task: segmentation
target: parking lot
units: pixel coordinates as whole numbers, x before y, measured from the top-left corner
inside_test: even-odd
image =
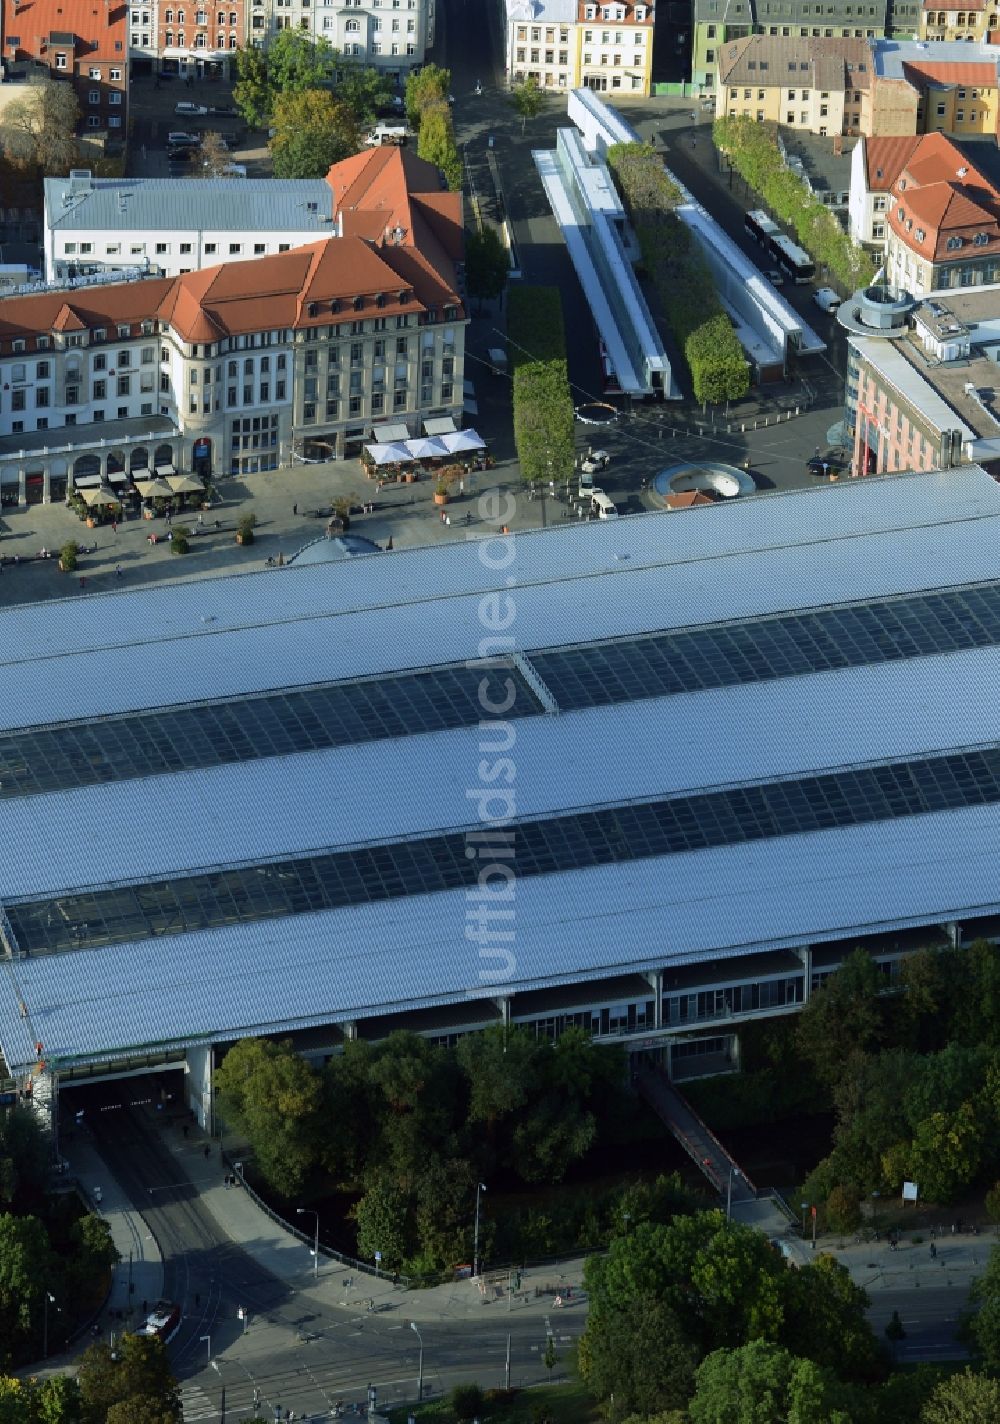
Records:
[[[227,141],[233,162],[246,168],[247,176],[270,177],[271,167],[265,132],[250,130],[234,109],[230,85],[221,78],[205,78],[194,81],[190,86],[181,78],[161,76],[137,76],[132,79],[132,136],[129,153],[128,175],[138,177],[197,176],[191,165],[184,162],[172,163],[168,156],[168,135],[174,131],[184,131],[199,141],[205,133],[216,132]],[[209,109],[208,114],[177,112],[178,104]]]

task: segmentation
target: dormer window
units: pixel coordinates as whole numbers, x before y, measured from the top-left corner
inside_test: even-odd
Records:
[[[898,186],[900,192],[905,191],[907,184],[907,180],[904,178],[900,178]]]
[[[398,291],[398,304],[405,304],[408,299],[408,293],[405,289]]]
[[[357,311],[362,309],[364,304],[364,297],[359,295],[354,297],[353,302],[353,309]]]
[[[338,313],[340,309],[340,299],[335,297],[330,301],[330,313]]]
[[[905,211],[901,206],[897,210],[897,217],[900,222],[903,222],[905,218]]]
[[[381,308],[384,304],[384,294],[378,292],[374,297],[374,303],[376,307]]]
[[[926,236],[925,230],[921,228],[917,228],[915,234],[915,238],[918,243],[924,243]]]
[[[989,240],[988,234],[984,232],[981,232],[976,234],[973,240],[975,246],[983,246],[987,244]]]
[[[26,344],[25,339],[14,339],[12,343],[12,351],[16,354],[25,352],[26,348]]]
[[[318,314],[318,303],[312,302],[307,305],[307,316],[314,319]]]
[[[101,328],[97,329],[94,329],[92,333],[92,340],[96,343],[105,341],[107,336],[106,329]]]
[[[963,244],[963,239],[959,236],[953,236],[948,238],[946,245],[946,249],[949,251],[955,251],[960,249]]]

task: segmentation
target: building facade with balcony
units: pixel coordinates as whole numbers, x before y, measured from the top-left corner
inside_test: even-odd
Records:
[[[154,0],[149,9],[136,12],[140,17],[138,32],[141,42],[148,33],[155,43],[155,67],[158,71],[196,80],[214,75],[230,77],[235,53],[246,44],[248,7],[244,0],[227,0],[222,4],[199,2],[188,4],[183,0]],[[136,52],[145,59],[147,48],[143,41]],[[147,14],[152,24],[148,32],[141,20]],[[136,33],[134,18],[129,28]]]
[[[391,75],[402,75],[425,60],[427,51],[433,43],[435,28],[435,0],[312,0],[311,27],[316,38],[326,39],[341,53],[364,65],[373,66]],[[277,0],[271,0],[275,21],[281,13]]]

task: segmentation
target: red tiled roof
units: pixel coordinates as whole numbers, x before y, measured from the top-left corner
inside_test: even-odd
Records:
[[[1000,247],[1000,194],[973,165],[967,154],[942,134],[931,134],[919,139],[911,157],[893,184],[888,220],[894,232],[913,251],[932,260],[962,260],[969,255],[964,242],[960,247],[948,249],[949,237],[961,237],[970,242],[978,234],[985,234],[987,239],[975,250],[984,256]],[[925,233],[922,240],[917,239],[917,231]]]
[[[211,342],[224,335],[333,324],[378,315],[413,314],[447,306],[462,309],[454,263],[462,257],[461,195],[442,192],[436,168],[394,148],[357,155],[330,170],[329,181],[344,217],[345,236],[331,236],[284,253],[219,265],[173,278],[93,287],[70,295],[58,292],[0,301],[0,341],[19,335],[156,318],[166,321],[188,341]]]
[[[986,0],[923,0],[923,9],[928,12],[945,11],[983,11],[986,7]]]
[[[48,42],[51,34],[72,34],[78,42],[76,56],[92,60],[127,62],[126,35],[127,7],[123,4],[110,4],[105,0],[20,0],[3,0],[4,58],[11,59],[31,55],[37,57],[41,52],[41,42]],[[17,37],[21,43],[16,53],[9,50],[5,41],[8,34]]]
[[[667,496],[666,503],[669,509],[677,509],[715,503],[716,501],[713,495],[699,490],[671,493]]]
[[[897,137],[871,137],[862,139],[867,173],[867,186],[869,191],[887,191],[911,156],[921,140],[917,135]]]
[[[983,88],[997,88],[997,64],[984,62],[930,62],[922,60],[918,62],[905,62],[903,68],[911,82],[923,80],[929,83],[943,85],[973,86]]]

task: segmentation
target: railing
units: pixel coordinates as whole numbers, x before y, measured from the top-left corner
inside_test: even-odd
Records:
[[[254,1203],[273,1221],[289,1234],[312,1250],[316,1243],[315,1235],[300,1230],[275,1212],[254,1190],[245,1179],[241,1161],[232,1159],[228,1153],[223,1153],[224,1160],[232,1169],[236,1179]],[[375,1266],[344,1254],[319,1242],[319,1249],[321,1254],[350,1268],[378,1278],[390,1279],[407,1290],[410,1285],[410,1277],[399,1274],[378,1270]]]

